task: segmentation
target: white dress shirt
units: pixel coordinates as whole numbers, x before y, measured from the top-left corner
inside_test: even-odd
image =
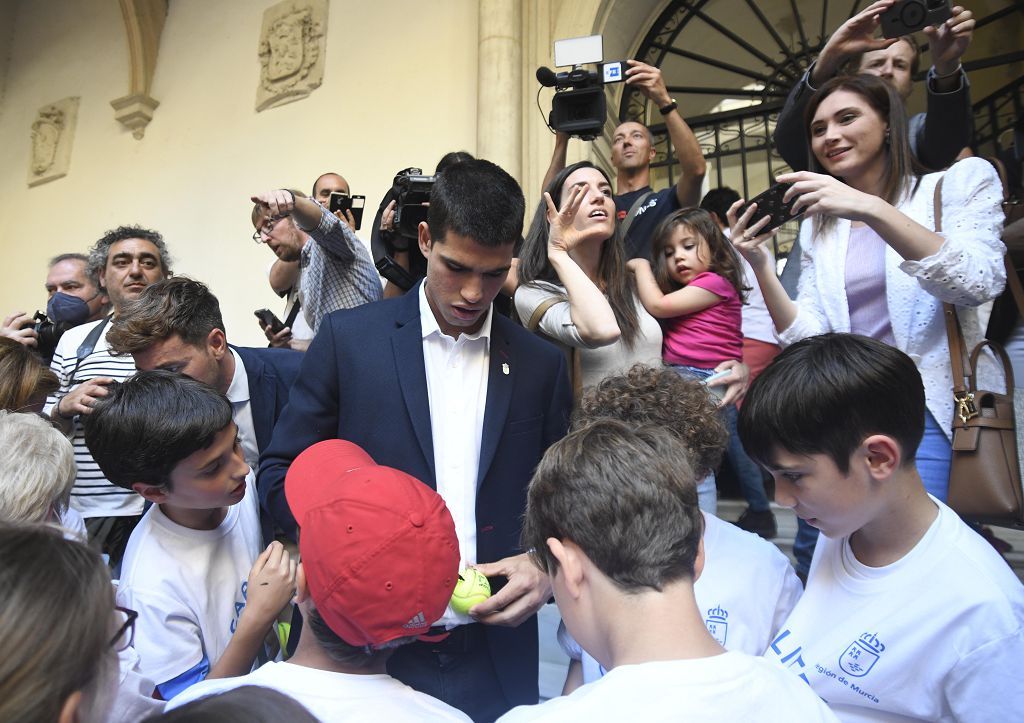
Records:
[[[225,395],[231,404],[233,421],[235,422],[239,439],[245,460],[253,471],[258,470],[259,451],[256,438],[250,402],[250,394],[247,373],[241,358],[234,349],[229,349],[235,360],[235,368],[233,376]]]
[[[475,513],[481,442],[488,383],[489,341],[493,311],[488,309],[480,330],[472,334],[460,334],[456,340],[441,331],[427,301],[424,283],[419,290],[419,301],[425,370],[428,394],[437,492],[444,499],[453,518],[460,547],[461,568],[476,563],[477,530]],[[473,622],[468,616],[456,614],[449,608],[438,624],[451,626]]]

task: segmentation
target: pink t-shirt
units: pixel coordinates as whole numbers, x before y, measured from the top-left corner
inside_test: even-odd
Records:
[[[666,363],[710,369],[727,360],[742,360],[742,330],[741,303],[736,289],[723,277],[713,272],[704,272],[693,278],[688,285],[703,288],[719,296],[721,301],[707,308],[692,314],[660,320],[663,328],[663,359]]]

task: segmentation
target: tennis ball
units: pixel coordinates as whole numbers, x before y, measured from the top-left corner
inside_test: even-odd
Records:
[[[484,601],[490,597],[491,593],[489,582],[485,576],[474,568],[470,567],[459,573],[459,579],[456,585],[450,601],[451,608],[458,614],[468,614],[469,609],[473,606]]]

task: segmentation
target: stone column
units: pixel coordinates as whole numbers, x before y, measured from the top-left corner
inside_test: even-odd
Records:
[[[477,155],[498,164],[518,180],[521,180],[522,138],[522,94],[521,3],[516,0],[479,0],[478,93]]]

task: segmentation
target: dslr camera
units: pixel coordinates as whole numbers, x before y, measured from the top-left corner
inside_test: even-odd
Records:
[[[37,335],[37,352],[48,362],[52,359],[57,345],[61,336],[74,325],[63,323],[54,323],[44,312],[36,311],[33,318],[35,322],[33,328]]]
[[[882,33],[885,38],[895,38],[907,35],[929,26],[937,27],[950,18],[952,14],[949,0],[902,0],[880,15]]]
[[[558,73],[544,66],[537,70],[536,77],[542,86],[556,88],[547,124],[551,129],[587,140],[592,140],[601,134],[607,114],[607,107],[604,84],[624,81],[625,61],[603,63],[603,39],[600,35],[554,41],[555,67],[571,67],[569,71]],[[583,68],[584,64],[597,64],[600,72]]]

